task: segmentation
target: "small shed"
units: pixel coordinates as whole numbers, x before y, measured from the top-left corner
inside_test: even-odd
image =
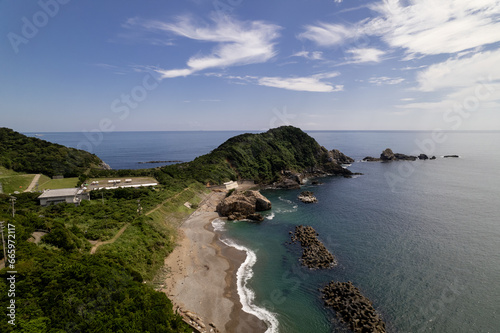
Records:
[[[53,189],[44,191],[38,198],[41,206],[47,206],[51,204],[55,204],[64,202],[68,203],[72,203],[77,205],[83,200],[90,200],[90,195],[82,189],[78,188],[66,188],[64,189]]]
[[[236,189],[238,187],[238,183],[235,181],[229,181],[231,182],[226,182],[224,183],[225,187],[227,190]]]

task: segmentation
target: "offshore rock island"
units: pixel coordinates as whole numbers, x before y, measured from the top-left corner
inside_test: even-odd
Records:
[[[435,155],[429,158],[426,154],[419,154],[419,156],[408,155],[400,153],[393,153],[393,151],[389,148],[387,148],[381,153],[379,158],[377,158],[370,156],[363,158],[363,161],[372,162],[383,161],[381,162],[398,161],[414,161],[418,159],[419,160],[425,160],[429,159],[432,160],[436,159]]]

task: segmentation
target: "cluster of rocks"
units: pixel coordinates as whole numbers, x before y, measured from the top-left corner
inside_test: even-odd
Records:
[[[303,250],[302,256],[300,260],[303,265],[311,269],[330,268],[336,265],[336,262],[334,257],[317,237],[318,233],[310,226],[296,226],[294,233],[290,232],[292,241],[292,243],[299,241]]]
[[[305,203],[317,203],[318,201],[313,192],[309,191],[304,191],[299,194],[298,199]]]
[[[336,312],[339,318],[348,325],[351,330],[356,333],[372,332],[377,333],[386,333],[385,324],[375,310],[370,300],[363,296],[357,287],[350,282],[338,282],[332,281],[322,289],[325,306],[333,308]]]
[[[418,156],[409,155],[398,153],[393,153],[393,152],[390,148],[386,148],[381,154],[379,158],[368,156],[363,159],[363,161],[373,162],[376,161],[402,161],[400,160],[407,161],[414,161],[418,159],[421,160],[425,160],[429,159],[432,160],[436,159],[435,155],[429,158],[426,154],[423,154],[423,153]]]
[[[183,318],[184,322],[185,322],[198,332],[203,333],[220,333],[220,332],[216,327],[214,323],[210,323],[206,325],[201,318],[197,315],[189,311],[183,309],[179,307],[176,312]]]
[[[257,221],[263,221],[264,219],[262,215],[258,212],[271,209],[271,202],[258,191],[253,191],[250,190],[246,191],[235,191],[230,195],[225,198],[217,205],[216,210],[219,214],[226,217],[230,220],[240,220],[247,219]]]

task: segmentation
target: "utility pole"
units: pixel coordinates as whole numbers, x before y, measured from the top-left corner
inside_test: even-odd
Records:
[[[142,208],[140,203],[140,199],[137,199],[138,207],[137,211],[139,216],[140,214],[141,216]]]
[[[5,267],[7,262],[6,263],[7,258],[6,253],[6,249],[4,235],[3,231],[4,229],[4,225],[5,221],[1,221],[0,224],[1,233],[2,237],[3,248],[4,256],[4,261]]]
[[[17,199],[16,197],[11,196],[10,198],[12,205],[12,217],[15,217],[15,203]]]

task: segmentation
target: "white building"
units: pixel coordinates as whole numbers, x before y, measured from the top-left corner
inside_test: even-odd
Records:
[[[226,189],[228,190],[232,189],[236,189],[238,187],[238,183],[235,181],[231,181],[229,182],[225,182],[224,184]]]
[[[64,202],[68,203],[72,203],[77,205],[83,200],[90,200],[90,194],[79,188],[66,188],[64,189],[53,189],[44,191],[38,198],[41,206],[47,206],[51,204],[55,204]]]

